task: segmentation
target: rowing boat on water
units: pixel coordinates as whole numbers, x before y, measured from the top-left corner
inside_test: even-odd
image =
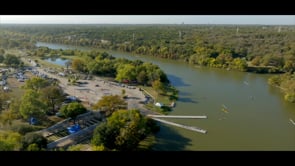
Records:
[[[295,123],[291,118],[289,119],[292,124],[295,125]]]

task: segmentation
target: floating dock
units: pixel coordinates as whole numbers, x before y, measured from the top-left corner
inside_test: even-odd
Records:
[[[157,118],[176,118],[191,119],[207,119],[207,116],[185,116],[171,115],[153,115],[150,114],[146,116]]]
[[[153,119],[160,122],[167,124],[168,124],[179,127],[190,130],[198,132],[205,134],[207,133],[207,131],[196,127],[188,126],[180,124],[174,123],[175,122],[171,122],[164,120],[153,117],[151,118]]]

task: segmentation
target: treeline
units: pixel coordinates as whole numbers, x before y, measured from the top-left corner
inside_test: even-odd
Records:
[[[37,56],[41,58],[64,56],[75,56],[76,58],[67,63],[67,68],[70,67],[75,71],[85,73],[92,74],[100,76],[111,77],[115,78],[119,82],[130,83],[134,83],[142,85],[151,86],[154,81],[158,80],[165,85],[169,83],[167,76],[158,66],[148,62],[144,62],[140,60],[135,60],[133,61],[121,58],[116,58],[109,54],[105,52],[101,52],[94,50],[86,52],[87,51],[71,50],[56,50],[50,49],[46,47],[41,47],[30,53],[30,55]]]
[[[0,64],[2,63],[9,67],[23,67],[24,65],[24,64],[20,59],[20,58],[12,54],[6,53],[5,50],[0,48]]]
[[[243,71],[248,71],[264,73],[268,73],[287,72],[295,70],[295,26],[254,26],[240,25],[236,26],[232,25],[74,25],[5,25],[1,28],[11,33],[15,36],[30,36],[30,41],[40,41],[54,43],[68,44],[80,46],[89,46],[99,48],[118,50],[128,52],[184,61],[189,63],[206,66],[236,69]]]
[[[278,87],[283,91],[284,95],[284,99],[290,102],[295,102],[295,73],[291,74],[292,73],[286,73],[282,75],[271,76],[273,77],[269,78],[268,83],[271,85]]]
[[[35,47],[35,44],[32,40],[31,42],[31,38],[29,34],[21,33],[23,32],[12,31],[8,29],[9,30],[6,30],[1,27],[0,30],[0,48],[7,49],[15,49],[13,48],[20,49],[31,49]]]

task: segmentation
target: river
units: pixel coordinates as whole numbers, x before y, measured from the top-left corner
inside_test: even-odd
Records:
[[[173,115],[207,115],[208,119],[169,119],[169,121],[197,127],[207,130],[207,134],[203,134],[180,128],[161,124],[161,130],[156,136],[156,143],[153,147],[154,150],[163,151],[200,151],[215,150],[213,151],[242,150],[275,150],[295,150],[295,126],[290,122],[290,118],[295,121],[295,104],[289,103],[283,100],[283,96],[279,89],[268,85],[266,80],[272,75],[266,74],[259,74],[202,67],[197,67],[183,63],[170,60],[166,60],[153,57],[135,55],[131,54],[113,51],[107,51],[115,57],[122,57],[130,59],[138,59],[156,64],[167,74],[170,81],[179,91],[179,98],[174,109],[170,114]],[[77,49],[88,50],[91,48],[48,43],[37,42],[37,46],[46,46],[53,49]],[[228,114],[221,109],[225,107],[228,109]]]

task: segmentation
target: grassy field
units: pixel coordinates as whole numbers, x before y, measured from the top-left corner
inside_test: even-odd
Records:
[[[157,94],[157,93],[152,87],[140,86],[139,87],[147,92],[147,94],[151,96],[155,101],[155,102],[159,102],[167,106],[169,105],[169,107],[172,101],[176,101],[177,99],[177,92],[173,89],[170,87],[166,87],[166,93],[164,94]]]
[[[145,104],[145,108],[155,112],[157,112],[161,114],[168,114],[171,110],[171,103],[176,101],[177,99],[177,92],[174,88],[170,87],[166,87],[166,93],[164,94],[157,94],[157,92],[151,87],[138,86],[145,91],[143,92],[150,96],[154,99],[154,103],[151,103]],[[158,102],[160,103],[164,106],[160,107],[153,105]]]
[[[150,134],[151,135],[148,135],[145,139],[140,142],[138,146],[138,150],[142,151],[146,151],[151,150],[152,145],[155,143],[156,139],[154,135]]]

